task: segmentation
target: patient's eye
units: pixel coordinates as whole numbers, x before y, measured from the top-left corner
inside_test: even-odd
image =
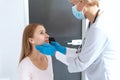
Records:
[[[42,32],[41,30],[40,34],[44,34],[43,30]]]
[[[83,0],[79,0],[79,2],[83,2]]]
[[[44,34],[48,32],[45,31],[41,31],[40,34]]]

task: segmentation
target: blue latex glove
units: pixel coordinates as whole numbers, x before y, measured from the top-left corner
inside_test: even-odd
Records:
[[[64,54],[66,54],[66,47],[65,47],[61,45],[57,42],[53,41],[52,40],[50,44],[56,48],[56,50]]]
[[[43,45],[38,45],[37,44],[36,49],[43,54],[48,55],[54,56],[53,55],[55,54],[56,50],[52,45],[45,43],[41,44]]]

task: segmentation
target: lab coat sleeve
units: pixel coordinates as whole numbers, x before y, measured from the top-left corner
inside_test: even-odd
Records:
[[[80,53],[75,57],[71,56],[74,54],[76,54],[75,52],[73,53],[69,50],[71,49],[68,49],[66,54],[67,58],[67,61],[69,65],[68,66],[68,71],[72,73],[77,72],[81,72],[88,68],[92,63],[94,63],[95,60],[100,56],[106,44],[107,38],[105,34],[101,29],[97,28],[92,28],[88,33],[87,38],[86,36],[85,42]]]
[[[55,55],[56,59],[68,66],[67,57],[66,55],[58,51],[56,51]],[[71,52],[70,56],[68,53],[69,58],[70,57],[71,57],[75,58],[77,55],[76,53],[75,55],[76,49],[71,48],[67,48],[67,51]],[[69,49],[69,50],[68,51],[68,49]]]

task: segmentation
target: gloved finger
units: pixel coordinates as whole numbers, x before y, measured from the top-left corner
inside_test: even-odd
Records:
[[[62,46],[57,42],[51,42],[50,44],[57,47],[58,46]]]
[[[50,45],[51,44],[46,43],[42,43],[44,44],[40,45],[46,47]]]
[[[57,43],[55,41],[51,41],[51,43],[49,44],[55,45]]]
[[[35,46],[37,50],[41,50],[45,47],[37,45]]]
[[[53,56],[56,51],[56,50],[53,46],[49,45],[49,47],[48,47],[37,45],[36,48],[39,52],[45,54],[45,55],[49,55]]]

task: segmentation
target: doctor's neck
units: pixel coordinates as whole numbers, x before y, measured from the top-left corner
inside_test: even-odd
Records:
[[[96,6],[93,7],[89,10],[86,12],[86,18],[91,22],[89,23],[94,23],[97,16],[99,16],[99,8]]]

